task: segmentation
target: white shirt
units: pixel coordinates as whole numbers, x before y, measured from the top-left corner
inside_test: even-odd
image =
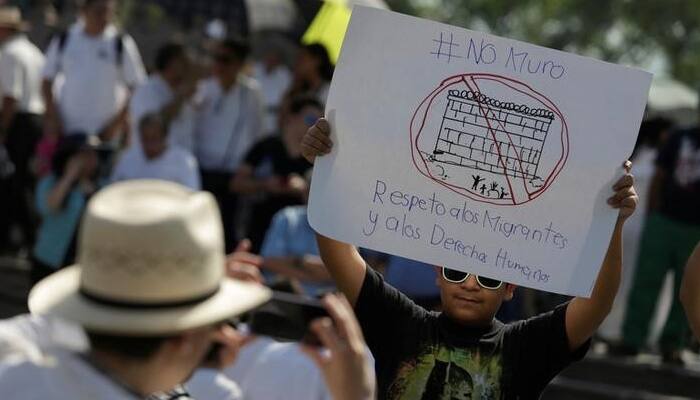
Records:
[[[79,352],[87,347],[87,339],[79,328],[55,319],[25,315],[8,320],[0,321],[0,392],[3,398],[29,400],[59,399],[86,400],[98,399],[113,400],[136,399],[132,395],[92,367],[80,357]]]
[[[149,161],[143,153],[142,149],[132,146],[125,151],[117,163],[112,174],[112,182],[135,179],[157,179],[169,181],[181,184],[194,190],[200,190],[201,186],[197,162],[194,156],[186,150],[175,146],[170,146],[158,157]]]
[[[311,359],[302,352],[298,344],[276,342],[268,338],[261,337],[241,349],[234,364],[223,371],[224,375],[238,383],[246,400],[330,400],[331,398],[321,372]]]
[[[44,64],[44,57],[41,51],[23,34],[17,34],[5,42],[0,49],[3,55],[0,59],[0,91],[6,96],[17,100],[18,111],[33,114],[44,114],[44,103],[41,93],[42,71]]]
[[[292,80],[292,75],[288,68],[284,65],[280,65],[268,72],[263,63],[256,63],[254,66],[253,76],[260,85],[265,113],[263,124],[263,131],[266,133],[277,132],[277,123],[279,106],[284,95],[289,88]]]
[[[89,342],[81,327],[56,318],[24,314],[14,318],[0,321],[0,392],[2,399],[42,400],[51,399],[88,400],[113,400],[138,399],[132,394],[93,367],[80,355],[88,350]],[[241,400],[241,389],[233,382],[215,370],[199,368],[185,386],[194,399]]]
[[[116,41],[119,33],[114,26],[108,26],[101,35],[95,37],[87,35],[84,31],[83,24],[79,22],[73,25],[68,31],[63,51],[59,51],[59,39],[55,38],[49,45],[43,76],[47,79],[64,78],[60,90],[54,94],[63,123],[63,129],[66,134],[81,132],[91,134],[99,133],[124,105],[129,87],[135,87],[145,79],[144,67],[137,46],[130,36],[122,34],[123,48],[121,63],[117,62],[117,50]]]
[[[248,397],[244,397],[238,384],[234,382],[217,370],[206,368],[199,368],[185,385],[187,390],[193,399],[200,400],[210,399],[215,400],[240,400]]]
[[[158,74],[152,74],[147,80],[135,90],[130,101],[129,110],[131,141],[131,146],[140,147],[140,138],[138,126],[142,117],[150,113],[159,112],[166,106],[174,100],[175,96],[172,89],[162,77]],[[194,138],[195,116],[192,104],[188,102],[183,104],[178,115],[169,123],[168,140],[169,144],[182,147],[190,152],[194,152]]]
[[[252,145],[264,137],[262,129],[262,100],[258,85],[254,80],[241,75],[236,83],[225,93],[217,79],[211,78],[202,82],[195,100],[199,111],[195,142],[196,154],[200,167],[205,170],[221,172],[234,172]]]

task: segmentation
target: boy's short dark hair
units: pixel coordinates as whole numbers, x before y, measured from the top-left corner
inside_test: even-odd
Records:
[[[250,46],[247,40],[243,38],[236,36],[231,36],[221,41],[220,45],[232,53],[238,61],[245,61],[248,56],[250,52]]]
[[[322,104],[316,97],[309,95],[299,95],[291,98],[289,105],[289,110],[291,114],[299,114],[304,108],[309,106],[317,108],[322,111],[324,108]]]
[[[182,57],[186,54],[186,49],[183,44],[174,42],[170,42],[160,47],[157,51],[155,59],[155,69],[160,72],[164,71],[173,61],[178,59]]]
[[[146,360],[154,355],[166,341],[173,338],[175,336],[123,336],[94,332],[87,330],[85,331],[90,343],[91,349],[112,353],[134,360]]]

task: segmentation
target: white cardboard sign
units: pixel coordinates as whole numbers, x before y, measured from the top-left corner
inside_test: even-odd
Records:
[[[332,127],[333,153],[316,159],[309,208],[309,223],[321,234],[356,245],[552,292],[588,296],[592,289],[610,239],[617,212],[606,204],[614,182],[624,173],[621,166],[633,149],[646,101],[652,74],[555,50],[381,10],[355,6],[330,89],[326,110]]]

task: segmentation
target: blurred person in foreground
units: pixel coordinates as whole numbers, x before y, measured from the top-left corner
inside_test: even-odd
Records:
[[[180,386],[201,366],[221,368],[232,362],[243,340],[226,321],[265,302],[272,294],[259,284],[239,282],[225,277],[222,227],[214,200],[208,193],[191,191],[179,185],[161,181],[140,180],[114,184],[96,194],[90,202],[81,227],[79,263],[54,274],[39,282],[29,294],[29,307],[34,316],[22,316],[0,323],[0,392],[13,398],[128,399],[189,399],[186,387]],[[310,348],[305,351],[321,368],[335,399],[373,399],[373,384],[364,352],[362,336],[347,302],[335,296],[327,296],[323,301],[331,317],[315,320],[311,327],[329,352]],[[86,334],[88,347],[47,340],[55,331],[51,327],[67,330],[64,340],[75,343],[76,325]],[[46,336],[35,329],[49,328]]]
[[[40,180],[36,189],[35,206],[41,218],[36,241],[32,253],[32,267],[30,275],[31,283],[35,283],[57,270],[73,263],[75,259],[75,255],[78,227],[88,200],[98,190],[97,171],[98,160],[96,150],[99,145],[94,137],[76,134],[61,138],[56,152],[52,160],[52,171]]]
[[[192,100],[196,90],[197,78],[190,58],[184,45],[174,42],[170,42],[159,47],[156,53],[154,66],[155,70],[142,85],[136,88],[129,105],[130,133],[130,145],[138,148],[141,144],[139,134],[139,124],[145,115],[156,113],[160,114],[167,128],[168,133],[167,137],[169,146],[179,146],[190,152],[194,152],[195,111],[193,107]]]
[[[589,347],[591,338],[611,309],[620,281],[622,261],[622,226],[635,209],[637,201],[629,161],[624,164],[626,172],[612,187],[612,195],[606,203],[619,211],[613,233],[595,285],[590,298],[578,297],[550,311],[527,320],[504,324],[494,318],[502,302],[512,300],[516,287],[512,284],[443,267],[436,267],[439,274],[436,283],[440,289],[442,313],[430,312],[419,306],[385,282],[381,276],[366,264],[355,247],[317,234],[317,239],[324,264],[340,289],[353,305],[369,347],[375,357],[379,399],[446,399],[463,398],[536,399],[551,380],[568,365],[583,358]],[[329,137],[331,126],[322,118],[306,134],[302,143],[303,153],[310,162],[329,153],[333,145]]]
[[[700,236],[700,126],[678,131],[671,135],[659,152],[656,162],[656,167],[649,191],[647,215],[641,238],[637,268],[627,302],[626,313],[623,328],[623,340],[618,352],[629,355],[636,355],[645,345],[649,329],[649,318],[656,306],[666,273],[674,271],[674,299],[678,295],[683,274],[683,268]],[[680,302],[674,301],[659,340],[663,361],[675,364],[683,363],[681,356],[688,338],[688,327]]]
[[[686,265],[679,296],[691,328],[696,339],[700,341],[700,242],[698,242]]]
[[[32,194],[36,182],[30,168],[30,160],[41,134],[42,118],[44,111],[44,104],[41,95],[41,73],[44,63],[44,57],[40,50],[30,41],[25,33],[27,25],[22,19],[20,10],[16,7],[0,6],[0,94],[0,110],[0,148],[5,148],[15,171],[7,177],[0,171],[0,190],[5,192],[0,201],[0,249],[10,242],[12,228],[16,226],[21,229],[23,245],[30,245],[34,242],[35,217],[30,206]]]
[[[257,83],[243,74],[242,70],[248,57],[249,47],[247,41],[237,38],[229,38],[217,44],[212,55],[214,61],[212,77],[202,82],[195,97],[195,105],[198,115],[195,140],[195,154],[200,167],[203,189],[214,195],[220,207],[224,226],[225,241],[227,250],[231,250],[236,240],[235,228],[238,199],[230,187],[231,179],[247,153],[254,144],[263,138],[262,123],[263,110],[261,94]]]
[[[112,173],[112,182],[136,179],[157,179],[169,181],[181,184],[193,190],[200,190],[200,178],[196,158],[184,148],[170,143],[168,139],[168,129],[161,113],[151,113],[143,116],[138,126],[139,145],[127,148],[117,162]]]
[[[51,41],[46,54],[46,62],[43,75],[42,91],[46,106],[44,125],[44,134],[54,136],[83,132],[89,135],[97,135],[105,142],[118,142],[127,126],[128,99],[131,93],[145,78],[145,70],[136,44],[129,34],[120,31],[114,24],[118,0],[82,0],[81,18],[66,31],[59,34]],[[60,77],[60,88],[53,84]]]

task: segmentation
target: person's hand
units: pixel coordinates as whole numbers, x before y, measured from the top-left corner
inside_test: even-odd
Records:
[[[287,189],[293,193],[301,195],[305,194],[308,189],[308,184],[304,178],[297,174],[292,174],[288,177],[287,184]]]
[[[211,368],[222,369],[231,365],[235,360],[241,348],[255,338],[253,336],[245,335],[240,333],[230,325],[225,324],[215,329],[212,333],[212,340],[216,353],[212,359],[204,360],[203,366]]]
[[[374,399],[376,385],[374,372],[367,355],[365,343],[361,330],[350,305],[344,296],[328,295],[323,299],[323,303],[332,318],[323,318],[313,321],[310,330],[317,335],[325,349],[316,348],[306,345],[301,348],[312,359],[322,372],[333,399],[338,400],[345,400]]]
[[[239,280],[264,284],[264,280],[259,269],[263,262],[263,258],[250,252],[251,244],[250,240],[244,238],[237,246],[233,253],[229,254],[226,259],[226,273],[228,277]]]
[[[618,220],[623,222],[634,213],[639,199],[634,187],[634,176],[630,173],[632,163],[629,161],[624,162],[625,174],[613,185],[614,195],[607,200],[609,205],[614,208],[619,209]]]
[[[321,117],[315,124],[308,129],[301,142],[301,150],[302,154],[306,160],[313,164],[317,156],[321,156],[327,154],[331,151],[333,144],[329,137],[331,130],[327,120]]]

